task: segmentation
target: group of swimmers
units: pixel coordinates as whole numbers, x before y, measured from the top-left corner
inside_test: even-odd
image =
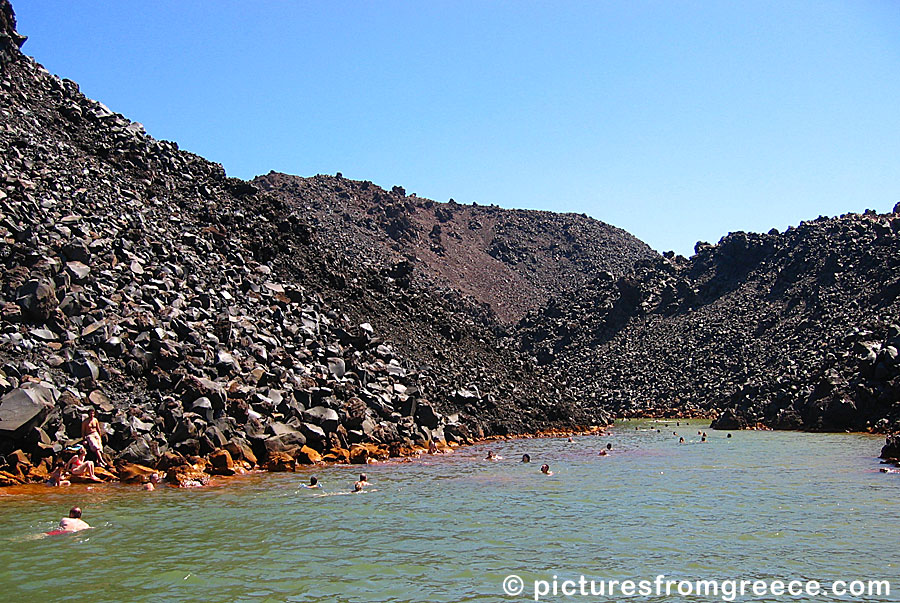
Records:
[[[489,449],[484,460],[493,461],[502,460],[504,457],[495,454],[493,450]],[[598,453],[598,456],[607,456],[612,450],[612,443],[607,443],[605,448]],[[541,473],[545,475],[552,476],[553,474],[548,464],[543,464],[540,468]],[[529,453],[523,454],[520,463],[528,463],[532,462]],[[567,442],[573,442],[574,440],[570,436]]]
[[[355,493],[362,492],[367,487],[371,485],[365,473],[361,473],[357,481],[354,482],[351,492]],[[322,487],[317,477],[311,475],[309,484],[304,484],[303,487],[309,489],[321,489]]]

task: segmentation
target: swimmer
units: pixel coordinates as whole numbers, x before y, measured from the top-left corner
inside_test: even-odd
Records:
[[[606,448],[607,451],[611,451],[612,447],[612,445],[611,443],[607,443]]]
[[[142,490],[147,491],[154,491],[155,487],[153,483],[151,482],[147,482],[142,485]]]
[[[728,433],[726,437],[728,438],[732,438],[732,434],[730,433]]]
[[[608,451],[606,449],[602,449],[598,454],[598,456],[606,456],[608,455]]]
[[[81,519],[82,514],[82,510],[76,506],[71,509],[68,516],[61,519],[59,526],[59,530],[66,532],[76,532],[82,530],[91,528],[92,527]]]
[[[573,437],[568,437],[567,442],[571,443],[575,441],[571,438]]]
[[[360,474],[359,479],[354,485],[354,491],[361,491],[365,487],[372,485],[368,482],[366,474]]]
[[[531,459],[530,455],[526,453],[527,454],[523,454],[521,461],[523,463],[530,463]]]
[[[303,486],[304,487],[308,489],[314,489],[321,488],[321,485],[318,484],[318,480],[316,476],[311,476],[310,479],[310,483]]]
[[[541,472],[545,475],[552,476],[553,472],[549,470],[549,465],[547,464],[543,464],[540,469]]]
[[[701,442],[706,442],[707,440],[707,438],[704,434],[701,438]]]
[[[48,480],[46,482],[47,485],[53,487],[72,485],[70,481],[64,478],[65,468],[65,464],[60,458],[56,463],[54,470],[50,475]]]
[[[680,437],[679,440],[679,444],[684,444],[685,442],[684,438],[682,437]]]
[[[485,460],[489,460],[493,461],[502,459],[502,457],[494,453],[493,450],[489,450],[486,457],[485,456]]]

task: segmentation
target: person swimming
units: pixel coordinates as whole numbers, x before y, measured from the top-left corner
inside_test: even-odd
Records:
[[[353,491],[356,492],[362,491],[364,487],[371,485],[370,482],[368,482],[366,474],[359,474],[359,480],[355,482]]]
[[[82,510],[76,506],[70,509],[68,517],[62,518],[59,524],[59,531],[66,532],[75,532],[91,528],[91,526],[81,519],[82,515]]]
[[[521,461],[523,463],[530,463],[531,459],[530,455],[526,453],[527,454],[523,454]]]
[[[685,441],[683,437],[679,437],[679,444],[684,444],[685,442]]]
[[[495,454],[493,450],[489,450],[486,457],[485,456],[485,460],[489,460],[493,461],[497,460],[501,460],[503,458],[500,456]]]
[[[66,463],[59,458],[56,463],[53,471],[46,482],[47,485],[53,487],[72,485],[70,481],[64,478]]]
[[[541,473],[545,475],[552,476],[553,472],[549,470],[549,465],[547,464],[543,464],[540,469]]]
[[[310,478],[310,482],[309,484],[305,484],[303,487],[310,489],[314,489],[321,488],[321,485],[318,484],[318,480],[316,476],[311,476]]]

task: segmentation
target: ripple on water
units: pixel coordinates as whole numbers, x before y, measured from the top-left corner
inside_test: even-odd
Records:
[[[898,479],[873,470],[880,440],[861,435],[740,432],[730,439],[709,430],[709,442],[679,446],[671,431],[705,429],[699,422],[652,432],[652,422],[629,423],[616,428],[610,436],[497,442],[489,445],[506,460],[485,462],[486,445],[412,463],[366,466],[373,492],[348,494],[359,467],[316,468],[323,492],[299,488],[314,473],[256,475],[229,481],[226,486],[186,492],[163,488],[149,494],[126,486],[87,488],[81,486],[5,497],[0,507],[1,581],[11,600],[176,601],[500,601],[500,583],[507,574],[520,574],[526,581],[560,575],[624,579],[654,578],[658,573],[689,578],[877,578],[898,575],[892,556],[900,533],[896,525]],[[55,538],[32,539],[35,534],[52,528],[72,504],[81,504],[92,531]],[[609,457],[596,456],[607,441],[615,446]],[[550,463],[554,477],[538,473],[541,463]],[[517,462],[526,451],[533,457],[530,465]]]

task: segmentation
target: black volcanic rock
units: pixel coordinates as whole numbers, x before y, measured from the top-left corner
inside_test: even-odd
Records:
[[[558,400],[554,385],[538,377],[490,308],[459,291],[420,276],[414,256],[360,251],[353,233],[329,229],[322,218],[263,186],[226,177],[222,167],[148,136],[139,125],[81,94],[75,83],[57,78],[17,50],[0,68],[0,234],[6,243],[0,249],[0,395],[27,381],[43,381],[63,392],[48,415],[34,417],[42,431],[64,447],[79,438],[81,416],[93,406],[107,428],[106,455],[146,464],[174,450],[188,457],[232,445],[228,452],[239,460],[292,451],[310,440],[321,452],[355,443],[402,447],[444,436],[445,417],[454,416],[455,433],[519,433],[606,423],[608,414]],[[397,188],[390,193],[344,179],[319,177],[309,180],[323,189],[306,200],[324,207],[358,189],[380,195],[386,236],[397,246],[419,240],[416,218],[425,203]],[[419,422],[396,411],[412,400],[422,409]],[[476,387],[484,395],[461,402],[452,392]],[[0,434],[0,452],[13,449],[11,437]],[[25,453],[44,454],[39,437]],[[13,17],[3,4],[4,28]],[[275,424],[289,430],[273,434]]]
[[[900,428],[900,368],[897,363],[900,280],[900,235],[894,227],[895,217],[868,212],[805,222],[782,233],[732,233],[715,245],[699,244],[690,260],[670,255],[639,263],[633,273],[617,279],[603,274],[571,296],[551,301],[542,311],[530,314],[519,325],[520,347],[549,373],[567,375],[568,393],[621,415],[660,414],[719,416],[714,426],[727,429],[761,425],[782,429],[891,431]]]

